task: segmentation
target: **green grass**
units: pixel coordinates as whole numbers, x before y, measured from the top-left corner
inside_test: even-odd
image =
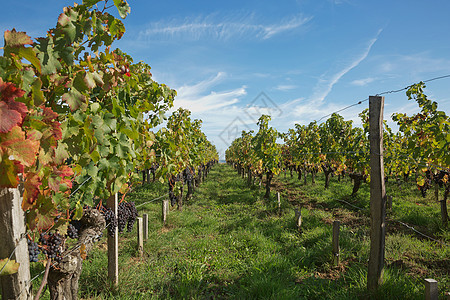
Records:
[[[136,248],[136,230],[120,236],[119,285],[113,288],[107,281],[107,261],[105,240],[100,241],[84,263],[79,292],[82,299],[424,299],[424,278],[433,278],[438,280],[442,298],[444,291],[450,291],[449,266],[450,249],[421,237],[400,226],[389,223],[387,228],[384,282],[377,293],[369,294],[366,289],[367,263],[370,243],[368,213],[355,210],[334,199],[345,200],[359,207],[369,208],[369,188],[365,183],[356,196],[350,197],[352,186],[347,178],[338,183],[336,177],[332,178],[329,190],[323,189],[323,175],[318,174],[315,186],[309,183],[305,186],[295,178],[281,176],[275,177],[273,194],[270,201],[263,201],[264,188],[246,187],[246,182],[229,165],[217,165],[181,211],[171,208],[166,227],[161,224],[161,202],[157,201],[139,207],[139,213],[149,214],[149,239],[144,243],[144,256],[139,258]],[[444,230],[435,219],[439,211],[432,198],[420,199],[413,186],[406,184],[399,189],[388,184],[387,191],[394,196],[394,207],[389,216],[411,224],[448,243],[448,230]],[[155,182],[138,187],[127,198],[139,205],[166,193],[166,186]],[[340,245],[340,266],[333,267],[331,249],[332,222],[336,219],[341,220]],[[294,208],[302,205],[302,232],[298,233],[294,219]],[[281,191],[282,213],[277,212],[275,191]]]

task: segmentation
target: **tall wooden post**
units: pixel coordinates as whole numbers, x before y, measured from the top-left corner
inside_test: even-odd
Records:
[[[108,234],[107,242],[108,250],[108,278],[114,286],[118,284],[118,244],[118,230],[117,225],[114,230],[114,237],[112,237]],[[118,194],[115,194],[110,196],[110,197],[107,201],[107,207],[114,211],[115,216],[119,215],[118,214]]]
[[[31,298],[31,286],[29,283],[30,278],[29,265],[29,258],[27,241],[24,235],[26,231],[25,218],[21,205],[22,202],[21,189],[20,185],[18,188],[0,188],[0,259],[8,258],[14,250],[14,254],[10,257],[20,264],[19,268],[17,273],[9,275],[0,276],[0,283],[2,290],[1,299],[14,299],[25,300]]]
[[[386,195],[384,181],[383,144],[383,121],[384,97],[376,96],[369,96],[369,128],[370,150],[370,224],[371,222],[370,237],[371,241],[370,246],[370,251],[368,267],[367,286],[369,290],[376,290],[382,282],[382,278],[384,265],[385,243],[385,224],[386,202]]]
[[[333,262],[334,266],[338,266],[340,261],[339,256],[340,254],[339,241],[340,221],[334,221],[333,224],[333,235],[332,239],[333,251]]]
[[[168,201],[167,199],[162,201],[162,219],[163,225],[166,225],[168,210],[169,212],[169,199]]]
[[[281,203],[280,194],[281,193],[277,192],[277,202],[278,210],[278,214],[281,215]]]

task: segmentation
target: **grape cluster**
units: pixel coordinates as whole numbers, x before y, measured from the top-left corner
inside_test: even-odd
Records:
[[[105,221],[107,225],[108,235],[112,237],[114,237],[115,233],[115,229],[118,225],[118,221],[112,209],[108,208],[107,208],[103,206],[101,209],[101,213],[102,213],[105,219]]]
[[[28,238],[27,239],[29,255],[29,261],[32,262],[37,262],[38,260],[38,256],[40,252],[40,250],[37,243],[32,240]]]
[[[43,245],[42,247],[42,251],[47,257],[59,262],[62,258],[61,256],[62,252],[63,237],[57,232],[53,232],[55,233],[51,233],[47,234],[41,233],[39,240],[39,242]]]
[[[127,232],[131,232],[134,224],[138,216],[138,212],[137,210],[134,202],[129,202],[127,204],[129,212],[129,218],[127,224]]]
[[[118,217],[117,215],[118,223],[118,230],[119,232],[123,232],[126,226],[128,232],[131,232],[136,219],[138,215],[137,209],[136,208],[134,202],[123,202],[119,204],[118,211]]]
[[[71,220],[68,226],[67,233],[67,237],[71,238],[72,239],[77,239],[78,237],[78,233],[81,228],[81,222],[77,220]]]

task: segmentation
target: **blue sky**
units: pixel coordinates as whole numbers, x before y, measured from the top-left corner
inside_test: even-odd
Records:
[[[272,125],[284,133],[296,123],[306,124],[343,107],[381,92],[402,88],[412,83],[450,73],[450,0],[417,1],[413,0],[343,0],[223,1],[199,0],[183,1],[168,0],[164,1],[130,1],[131,13],[124,21],[127,32],[115,45],[132,56],[137,61],[142,60],[151,65],[154,79],[179,91],[174,105],[191,109],[193,117],[202,119],[204,131],[221,153],[242,130],[255,129],[258,113],[272,113]],[[74,3],[61,0],[23,1],[3,1],[1,9],[5,12],[0,21],[0,30],[15,28],[35,37],[44,35],[47,29],[53,27],[63,7]],[[429,82],[425,93],[438,102],[440,110],[450,113],[450,78]],[[393,112],[413,113],[418,111],[416,103],[408,100],[404,92],[385,96],[385,119],[389,120]],[[365,102],[341,113],[345,119],[352,119],[359,125],[358,113],[369,105]]]

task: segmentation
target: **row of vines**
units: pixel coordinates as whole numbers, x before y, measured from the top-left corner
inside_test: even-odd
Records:
[[[356,194],[362,183],[370,182],[369,153],[369,118],[367,109],[359,114],[363,127],[353,126],[353,122],[344,120],[342,116],[335,113],[323,123],[319,124],[315,121],[305,125],[296,124],[294,129],[289,129],[288,133],[280,133],[268,125],[271,116],[262,115],[258,122],[259,128],[257,133],[243,131],[241,137],[235,139],[225,153],[227,162],[234,165],[242,176],[247,175],[249,185],[258,176],[261,182],[266,174],[266,198],[270,196],[270,183],[274,175],[283,170],[292,172],[296,170],[299,181],[303,179],[306,185],[306,175],[310,174],[314,184],[316,174],[322,171],[325,177],[325,190],[329,185],[330,176],[349,176],[353,182],[352,194]],[[423,82],[410,86],[406,93],[409,100],[415,100],[420,108],[420,112],[411,116],[401,113],[393,114],[392,119],[399,127],[398,132],[394,132],[384,120],[383,151],[385,180],[399,180],[414,177],[418,187],[424,197],[428,189],[433,189],[441,205],[442,223],[446,226],[448,222],[447,200],[450,190],[450,117],[437,109],[437,102],[430,100],[424,93],[425,86]],[[440,191],[443,191],[443,197],[439,198]],[[281,139],[285,143],[278,143]]]
[[[26,234],[11,247],[0,244],[0,277],[3,299],[26,299],[31,291],[10,284],[21,264],[29,278],[28,258],[17,254],[16,248],[24,246],[32,245],[31,256],[41,249],[50,268],[49,284],[59,285],[57,272],[65,271],[64,263],[71,263],[59,255],[68,249],[65,239],[69,236],[78,238],[81,246],[73,248],[76,256],[82,261],[94,241],[110,222],[105,222],[105,214],[91,208],[118,193],[125,194],[139,177],[137,170],[151,169],[158,180],[169,183],[169,194],[181,210],[183,184],[179,182],[182,175],[188,184],[188,195],[192,194],[191,185],[200,180],[218,158],[217,151],[202,132],[200,120],[191,120],[189,110],[179,109],[168,118],[166,127],[154,132],[151,130],[166,120],[164,116],[173,105],[176,91],[153,80],[150,66],[143,62],[134,62],[131,56],[118,49],[112,50],[111,45],[125,34],[125,26],[115,13],[124,18],[131,12],[127,0],[83,0],[82,4],[66,7],[58,18],[56,26],[48,30],[46,36],[33,39],[24,32],[8,29],[4,34],[5,43],[0,61],[0,186],[2,197],[17,188],[21,190],[21,205],[26,221]],[[81,271],[81,262],[71,285],[74,299],[77,294],[77,277]],[[70,296],[57,294],[58,290],[50,288],[52,300]],[[81,222],[82,230],[73,236],[73,225],[75,221]],[[113,7],[117,7],[117,12],[108,12]],[[49,264],[58,257],[58,264]]]

